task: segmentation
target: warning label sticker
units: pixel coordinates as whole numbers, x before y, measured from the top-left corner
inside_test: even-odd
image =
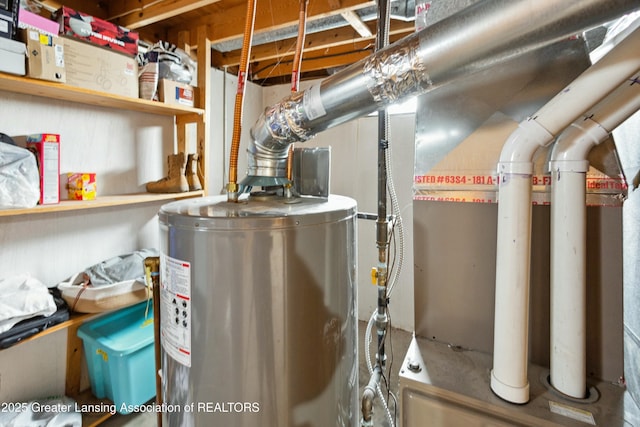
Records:
[[[188,367],[191,365],[191,263],[160,254],[160,294],[162,346],[167,353],[178,362]]]

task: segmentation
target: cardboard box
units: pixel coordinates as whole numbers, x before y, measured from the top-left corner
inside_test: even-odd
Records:
[[[54,13],[54,17],[60,25],[60,33],[64,35],[76,38],[106,48],[110,49],[135,57],[138,52],[138,43],[139,37],[138,33],[129,30],[125,28],[112,23],[75,10],[65,6],[63,6]]]
[[[66,82],[66,76],[64,58],[64,49],[62,41],[59,37],[45,34],[33,29],[23,29],[19,31],[18,37],[26,44],[27,56],[27,74],[29,77],[63,83]]]
[[[0,37],[0,72],[10,73],[20,75],[25,75],[25,56],[26,48],[24,43],[6,38]]]
[[[68,192],[68,200],[94,200],[96,197],[96,192],[97,188],[96,183],[96,173],[79,173],[69,172],[67,175],[68,182],[67,186]]]
[[[39,204],[55,204],[59,203],[60,186],[59,181],[60,157],[60,135],[47,133],[41,134],[32,134],[24,136],[18,136],[13,138],[17,144],[26,148],[33,152],[36,157],[40,176],[40,187],[41,195]]]
[[[103,49],[71,38],[63,37],[66,78],[66,84],[92,90],[105,92],[122,96],[138,98],[138,67],[135,59],[119,53]]]
[[[169,104],[176,104],[191,107],[195,106],[195,92],[193,87],[189,85],[166,79],[161,79],[158,84],[158,96],[160,101]]]

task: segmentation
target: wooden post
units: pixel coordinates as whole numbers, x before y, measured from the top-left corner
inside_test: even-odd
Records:
[[[203,25],[198,27],[197,32],[197,38],[198,85],[197,107],[209,112],[211,96],[210,82],[211,74],[211,42],[208,36],[207,26]],[[208,194],[210,161],[208,150],[210,134],[209,129],[209,119],[205,114],[197,124],[197,136],[198,168],[198,173],[205,195]]]

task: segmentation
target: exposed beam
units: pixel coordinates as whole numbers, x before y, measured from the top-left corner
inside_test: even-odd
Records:
[[[352,64],[372,54],[375,48],[375,43],[370,40],[363,41],[321,50],[309,55],[303,55],[301,73],[345,66]],[[292,58],[282,60],[258,62],[252,63],[251,76],[252,80],[258,83],[262,80],[275,77],[290,75],[292,66]],[[390,35],[390,42],[392,43],[402,38],[402,34]]]
[[[178,15],[190,12],[207,6],[216,3],[221,0],[174,0],[157,2],[157,0],[118,0],[109,2],[109,20],[116,21],[120,25],[130,29],[138,29]]]
[[[203,25],[207,25],[209,29],[208,37],[212,44],[235,39],[242,37],[245,22],[246,4],[239,4],[218,13],[203,16],[190,21],[188,27]],[[254,34],[283,28],[291,26],[297,26],[299,15],[299,0],[273,0],[269,2],[262,0],[258,0]],[[307,22],[318,19],[342,13],[350,10],[354,10],[375,5],[375,1],[367,0],[341,0],[341,9],[335,9],[323,1],[310,1],[307,12]],[[172,28],[172,33],[183,28]],[[194,39],[192,43],[197,43]]]
[[[328,58],[320,56],[315,58],[303,59],[301,70],[303,72],[327,69],[337,67],[356,62],[370,55],[373,45],[370,50],[356,51],[351,51],[340,53],[335,53],[333,57]],[[288,75],[290,76],[292,67],[292,60],[288,60],[264,68],[252,75],[252,81],[257,83],[261,80]]]
[[[354,11],[341,12],[341,16],[357,31],[360,36],[364,38],[371,37],[372,33],[365,23],[362,20]]]
[[[77,11],[96,17],[103,19],[107,18],[108,10],[104,7],[102,2],[94,1],[89,2],[82,0],[66,0],[62,1],[52,0],[41,0],[37,2],[46,12],[41,12],[41,16],[49,17],[49,12],[53,12],[59,9],[63,5],[71,8]]]
[[[346,26],[341,28],[310,34],[305,37],[304,53],[308,55],[312,52],[347,44],[352,45],[360,41],[367,40],[373,40],[375,36],[360,39],[351,27]],[[260,61],[266,61],[279,58],[283,59],[289,56],[293,56],[295,47],[295,37],[270,43],[252,47],[251,56],[251,62]],[[240,52],[236,50],[231,52],[221,53],[215,53],[213,65],[220,68],[226,66],[231,67],[239,64],[240,60]],[[390,27],[389,34],[404,36],[413,32],[415,27],[413,22],[408,22],[392,20]]]

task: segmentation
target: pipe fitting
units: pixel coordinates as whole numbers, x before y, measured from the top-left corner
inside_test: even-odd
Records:
[[[377,313],[376,316],[375,324],[378,331],[383,331],[380,333],[384,333],[384,331],[386,331],[388,324],[388,317],[386,313],[386,312],[382,313]]]
[[[532,159],[535,152],[539,147],[545,146],[553,140],[554,136],[533,118],[528,118],[520,123],[517,129],[510,134],[502,149],[499,162],[499,173],[512,173],[531,174],[533,169],[532,163]]]
[[[239,185],[235,182],[229,182],[227,185],[227,201],[230,202],[237,202],[238,200]]]
[[[610,133],[595,121],[589,118],[584,118],[573,123],[559,137],[553,148],[549,165],[550,170],[554,170],[576,172],[588,172],[589,163],[586,159],[590,150],[596,145],[605,140]]]
[[[380,381],[381,375],[381,370],[380,365],[377,364],[374,368],[368,383],[363,392],[361,408],[362,414],[361,426],[366,427],[373,426],[372,418],[373,414],[373,404],[377,392],[376,390]]]
[[[375,396],[375,391],[367,386],[364,391],[363,394],[361,409],[362,415],[361,426],[366,427],[373,426],[372,418],[373,414],[373,403]]]

